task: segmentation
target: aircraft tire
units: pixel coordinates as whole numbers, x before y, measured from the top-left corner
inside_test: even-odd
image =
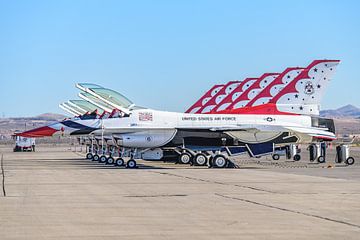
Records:
[[[187,164],[191,163],[192,157],[190,153],[184,152],[185,153],[181,153],[179,156],[179,163],[183,164]]]
[[[93,161],[99,161],[99,157],[100,159],[99,155],[95,154],[93,157]]]
[[[130,169],[136,168],[136,164],[137,165],[135,160],[131,159],[128,161],[127,160],[126,167],[128,168],[132,168]]]
[[[301,156],[299,154],[295,154],[297,155],[294,155],[293,160],[296,161],[300,161],[301,160]]]
[[[106,164],[114,164],[114,158],[112,157],[108,157],[106,160]]]
[[[195,155],[194,158],[194,163],[199,166],[205,166],[207,163],[207,159],[206,155],[202,153],[199,153]]]
[[[86,155],[86,159],[91,160],[93,159],[93,154],[91,153],[87,153]]]
[[[273,154],[272,157],[272,159],[276,161],[280,159],[280,155],[278,154]]]
[[[121,158],[117,158],[119,159],[116,159],[115,164],[117,166],[124,166],[125,165],[125,161]]]
[[[324,156],[319,156],[317,160],[319,164],[320,163],[325,163],[325,160]]]
[[[218,168],[222,168],[226,167],[226,166],[228,162],[227,158],[223,155],[219,154],[219,155],[214,156],[212,163],[214,167]]]
[[[103,163],[107,163],[106,162],[107,159],[105,155],[102,155],[99,160],[99,162]]]
[[[356,162],[355,161],[353,157],[350,157],[346,159],[345,163],[348,165],[352,165]]]

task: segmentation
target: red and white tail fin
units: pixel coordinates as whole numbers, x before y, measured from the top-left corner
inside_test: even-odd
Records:
[[[331,80],[340,61],[338,60],[315,60],[290,83],[281,90],[270,102],[271,103],[275,104],[277,109],[282,112],[286,112],[298,114],[319,115],[320,107],[320,103],[326,88]]]
[[[233,102],[242,95],[243,91],[244,92],[252,86],[258,79],[259,78],[246,78],[229,94],[218,104],[212,109],[211,113],[214,113],[228,109],[228,108],[232,103]]]
[[[197,111],[192,113],[207,113],[212,111],[219,103],[223,101],[223,99],[234,91],[241,83],[241,81],[230,81],[218,92]]]
[[[255,97],[244,106],[247,107],[256,106],[260,105],[265,104],[271,101],[271,99],[277,95],[280,91],[300,74],[304,69],[305,68],[296,67],[292,67],[294,68],[288,68],[283,71],[277,78],[258,93],[256,97]]]
[[[215,85],[209,90],[197,101],[184,113],[197,113],[201,108],[203,106],[214,96],[225,86],[223,85]]]
[[[299,115],[297,114],[312,115],[319,115],[320,102],[323,96],[325,89],[329,83],[340,61],[338,60],[315,60],[306,68],[299,73],[293,73],[297,76],[278,91],[273,90],[276,96],[271,97],[264,95],[264,102],[255,102],[250,106],[237,109],[231,109],[222,111],[221,113],[238,114],[292,114]]]
[[[260,77],[247,89],[237,98],[229,105],[227,109],[236,109],[244,107],[255,97],[267,86],[273,82],[279,75],[279,73],[265,73]]]

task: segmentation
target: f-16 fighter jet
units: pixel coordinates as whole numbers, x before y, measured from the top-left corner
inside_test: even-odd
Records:
[[[112,136],[114,142],[119,146],[131,149],[135,152],[155,149],[168,148],[180,149],[180,161],[185,162],[192,157],[195,163],[202,165],[210,161],[212,166],[224,167],[228,161],[222,152],[231,154],[247,150],[253,152],[267,149],[275,144],[281,145],[291,143],[310,143],[314,141],[335,140],[335,130],[333,121],[329,119],[323,119],[311,114],[311,112],[316,114],[323,94],[323,90],[330,80],[339,62],[338,60],[317,60],[312,63],[283,88],[268,102],[262,105],[223,110],[215,114],[203,114],[168,112],[141,108],[121,109],[127,113],[119,118],[95,119],[70,119],[60,123],[63,132],[70,130],[83,134],[105,135]],[[239,81],[230,84],[232,90],[226,88],[223,95],[227,96],[243,83]],[[132,154],[127,166],[131,168],[136,166],[135,154]],[[36,130],[30,130],[19,135],[39,136]],[[203,151],[210,151],[214,153],[206,155]],[[277,77],[273,77],[271,82],[276,82]],[[247,97],[246,104],[252,101]],[[258,79],[252,79],[254,84]]]

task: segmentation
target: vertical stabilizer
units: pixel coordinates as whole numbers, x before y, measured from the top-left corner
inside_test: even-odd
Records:
[[[277,109],[282,112],[286,112],[298,114],[319,115],[320,108],[320,104],[326,88],[331,80],[340,61],[338,60],[315,60],[290,83],[281,90],[281,91],[269,102],[275,104]]]
[[[195,113],[208,113],[210,112],[221,102],[238,87],[241,83],[241,81],[230,81],[216,94],[204,105]]]
[[[229,94],[225,97],[224,96],[223,100],[212,109],[211,113],[213,113],[225,110],[226,109],[237,99],[259,79],[257,78],[246,78]]]
[[[231,103],[227,109],[234,109],[243,108],[267,86],[273,82],[279,75],[279,73],[265,73],[252,84],[252,86],[247,89],[236,99]]]
[[[209,90],[197,101],[184,113],[195,113],[199,111],[207,102],[221,90],[224,86],[225,85],[215,85]]]
[[[268,85],[255,97],[250,101],[248,103],[245,107],[257,106],[260,105],[268,103],[287,85],[299,75],[304,69],[305,68],[294,67],[292,68],[288,68],[281,73],[275,80]]]

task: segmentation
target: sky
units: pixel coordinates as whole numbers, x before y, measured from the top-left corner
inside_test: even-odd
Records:
[[[32,116],[48,112],[65,114],[57,104],[77,97],[78,90],[74,87],[76,82],[91,82],[119,91],[138,105],[155,109],[182,112],[192,105],[202,94],[215,84],[259,76],[265,72],[279,72],[290,66],[307,66],[313,59],[340,59],[341,63],[323,99],[322,109],[335,108],[351,103],[360,107],[360,87],[358,71],[360,67],[360,1],[231,1],[224,0],[214,1],[189,0],[169,1],[79,1],[40,1],[0,0],[0,117]]]

